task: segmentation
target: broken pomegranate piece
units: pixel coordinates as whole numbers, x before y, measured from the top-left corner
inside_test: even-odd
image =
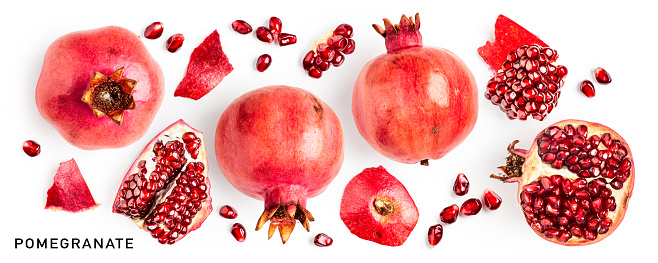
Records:
[[[47,192],[47,201],[44,208],[57,211],[59,210],[76,213],[92,209],[98,206],[90,192],[85,180],[82,176],[78,166],[74,159],[61,163],[54,177],[54,182],[50,189]]]
[[[227,75],[232,72],[233,68],[228,58],[222,49],[219,33],[215,29],[199,46],[194,49],[191,55],[189,64],[185,76],[178,86],[175,91],[174,96],[179,97],[184,97],[196,100],[200,99],[215,88],[223,79]]]
[[[149,232],[161,243],[173,244],[190,232],[198,228],[212,211],[210,192],[210,184],[207,174],[207,162],[205,150],[205,145],[202,133],[186,124],[182,119],[171,125],[155,137],[145,148],[129,169],[124,178],[115,199],[112,212],[129,216],[137,226]]]

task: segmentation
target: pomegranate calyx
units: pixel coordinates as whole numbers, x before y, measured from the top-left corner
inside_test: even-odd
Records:
[[[384,28],[377,24],[373,24],[373,28],[383,37],[385,38],[386,51],[391,52],[402,49],[412,47],[422,47],[422,36],[419,30],[420,26],[420,18],[417,12],[414,18],[403,15],[402,16],[399,24],[392,24],[389,19],[385,18],[383,20],[384,24]]]
[[[106,76],[99,72],[95,71],[89,83],[89,87],[84,93],[81,100],[91,106],[94,116],[98,118],[102,117],[106,115],[114,122],[120,126],[123,120],[123,115],[125,110],[134,110],[136,106],[133,96],[131,94],[137,84],[137,80],[122,78],[123,66],[114,72],[110,76]]]
[[[259,219],[255,230],[257,231],[261,229],[267,221],[270,221],[268,232],[268,240],[272,237],[276,229],[278,228],[283,244],[287,242],[295,226],[297,219],[309,233],[310,227],[309,223],[314,220],[314,219],[310,212],[298,203],[291,203],[279,204],[266,209],[264,211]]]
[[[514,149],[515,145],[520,141],[516,140],[509,144],[507,149],[510,154],[506,159],[506,165],[498,167],[504,174],[502,175],[490,175],[490,178],[498,179],[504,182],[514,182],[523,175],[522,167],[525,161],[525,156],[526,150]]]

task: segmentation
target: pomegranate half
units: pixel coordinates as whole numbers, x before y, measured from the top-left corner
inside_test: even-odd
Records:
[[[358,129],[363,138],[377,151],[389,158],[399,162],[428,164],[428,159],[440,159],[462,142],[473,129],[476,122],[478,109],[478,93],[475,79],[468,67],[457,55],[443,48],[423,46],[422,37],[419,31],[420,23],[419,15],[417,13],[414,20],[403,15],[399,25],[393,25],[388,19],[384,19],[385,29],[377,25],[372,25],[384,37],[387,52],[373,59],[366,64],[357,78],[353,92],[352,111]]]
[[[344,153],[344,136],[339,119],[330,107],[311,93],[302,89],[288,86],[268,86],[251,91],[241,96],[231,103],[221,116],[217,125],[215,137],[215,152],[219,167],[229,182],[241,192],[253,198],[264,200],[264,211],[257,223],[256,230],[260,229],[267,221],[271,221],[268,234],[270,238],[278,227],[283,244],[287,241],[298,219],[309,232],[309,222],[314,220],[310,212],[305,208],[307,199],[318,195],[324,190],[337,174],[342,166]]]
[[[126,29],[114,25],[91,30],[73,32],[60,37],[51,44],[46,52],[44,61],[35,92],[36,103],[41,116],[54,127],[66,141],[79,148],[87,150],[110,148],[120,148],[131,144],[142,137],[149,127],[162,101],[164,93],[164,76],[160,67],[136,34]]]
[[[623,220],[633,189],[635,177],[635,169],[630,147],[620,135],[608,127],[597,123],[578,120],[564,120],[551,125],[537,135],[530,150],[515,149],[515,144],[519,141],[514,141],[508,148],[510,155],[505,166],[499,167],[505,174],[500,176],[492,175],[491,177],[507,182],[518,182],[518,200],[528,223],[537,235],[551,242],[568,246],[589,245],[600,241],[609,236]]]

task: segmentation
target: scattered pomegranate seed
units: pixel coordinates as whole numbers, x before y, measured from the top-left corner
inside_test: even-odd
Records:
[[[267,28],[263,26],[257,28],[256,33],[257,38],[262,41],[268,43],[272,43],[274,39],[274,37],[271,31]]]
[[[455,222],[458,216],[459,212],[459,207],[455,204],[452,205],[447,207],[443,209],[440,213],[440,220],[445,223],[450,224]]]
[[[246,231],[243,225],[239,223],[234,223],[236,224],[233,224],[230,230],[231,233],[236,240],[236,241],[241,242],[245,241],[246,237]]]
[[[279,35],[281,33],[282,27],[282,22],[280,18],[274,16],[270,18],[269,23],[269,29],[271,33],[275,35]]]
[[[271,56],[267,54],[262,54],[264,55],[259,56],[257,60],[256,67],[259,72],[263,72],[267,69],[268,69],[272,61],[272,60]]]
[[[467,178],[464,173],[459,173],[454,184],[453,189],[454,193],[459,196],[462,196],[468,193],[469,189],[469,182]]]
[[[225,218],[230,219],[235,219],[238,215],[237,211],[232,207],[228,205],[223,205],[219,210],[219,215]]]
[[[171,36],[166,42],[166,48],[169,52],[174,53],[178,51],[182,46],[185,38],[184,38],[183,34],[178,33]]]
[[[483,195],[482,199],[485,207],[486,207],[490,210],[495,210],[499,208],[501,206],[502,202],[502,198],[497,194],[491,190],[489,189],[485,189]]]
[[[331,246],[333,242],[333,239],[327,235],[323,233],[319,233],[321,234],[317,234],[314,239],[314,244],[319,247],[322,247]]]
[[[278,36],[278,42],[280,46],[285,46],[289,45],[294,44],[297,42],[297,38],[296,35],[291,34],[287,33],[280,33]]]
[[[472,198],[465,201],[460,209],[460,212],[462,215],[469,216],[478,214],[482,207],[482,204],[480,200],[475,198]]]
[[[580,85],[580,91],[585,94],[588,98],[591,98],[595,96],[595,89],[592,82],[588,80],[583,80]]]
[[[340,25],[336,27],[337,28],[333,31],[333,35],[341,35],[347,38],[352,38],[353,36],[353,29],[351,25],[347,24],[340,24]]]
[[[27,140],[23,143],[22,147],[24,151],[28,156],[33,157],[34,157],[40,154],[41,149],[39,144],[36,142],[32,140]]]
[[[433,246],[439,245],[438,244],[442,238],[443,234],[443,227],[441,224],[437,224],[430,227],[428,233],[428,243],[429,241],[430,246],[435,247]]]
[[[611,78],[608,72],[604,69],[600,67],[597,67],[594,71],[594,76],[598,83],[603,84],[607,84],[611,83]]]
[[[243,20],[235,20],[232,24],[232,26],[233,30],[241,34],[248,34],[252,32],[253,30],[250,24]]]
[[[144,34],[145,38],[150,39],[156,39],[160,37],[162,35],[163,31],[163,24],[160,22],[154,22],[145,28]]]

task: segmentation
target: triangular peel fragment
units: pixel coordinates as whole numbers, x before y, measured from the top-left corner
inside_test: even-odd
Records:
[[[95,202],[84,179],[81,174],[78,166],[74,159],[61,163],[54,177],[54,182],[50,189],[47,192],[47,201],[44,208],[57,211],[59,210],[76,213],[96,208],[99,204]]]

